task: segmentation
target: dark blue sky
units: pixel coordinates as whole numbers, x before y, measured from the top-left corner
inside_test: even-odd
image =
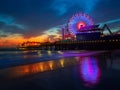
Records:
[[[24,36],[25,37],[34,37],[40,35],[41,35],[46,32],[53,29],[53,33],[55,30],[55,28],[54,27],[65,24],[71,16],[75,13],[80,12],[84,12],[90,15],[93,19],[95,23],[107,22],[108,21],[115,20],[112,22],[117,21],[119,21],[120,18],[120,0],[1,0],[0,3],[0,37],[4,37],[7,35],[9,35],[5,33],[14,34],[20,34]],[[120,27],[119,22],[117,23],[117,27]]]

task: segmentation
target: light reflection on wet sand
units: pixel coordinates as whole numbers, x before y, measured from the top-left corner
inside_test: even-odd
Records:
[[[42,62],[43,60],[42,61],[38,63],[34,63],[26,65],[13,67],[4,69],[1,69],[0,72],[1,86],[4,88],[8,88],[4,90],[8,90],[9,86],[11,89],[9,90],[18,90],[17,87],[20,88],[30,89],[35,87],[40,90],[70,90],[68,89],[74,88],[75,90],[77,89],[73,87],[78,87],[78,89],[76,90],[84,90],[83,87],[84,86],[86,90],[86,87],[92,88],[95,90],[101,90],[101,89],[97,89],[101,86],[98,86],[102,84],[102,89],[103,90],[104,90],[104,87],[108,88],[110,87],[111,88],[112,87],[112,90],[117,90],[113,88],[119,87],[120,80],[119,78],[120,74],[119,70],[120,62],[120,57],[119,52],[114,51],[114,53],[108,52],[98,52],[94,51],[96,52],[89,52],[79,53],[73,52],[65,52],[61,54],[64,56],[66,56],[60,58],[47,61]],[[28,55],[25,60],[26,60],[30,61],[29,56],[32,55],[36,55],[36,52],[31,54],[31,52],[27,52],[26,56]],[[43,53],[39,52],[38,55],[41,56],[42,54]],[[50,57],[52,55],[54,54],[49,52]],[[48,53],[43,54],[45,55]],[[67,88],[67,89],[65,88],[66,86]],[[56,56],[59,54],[55,55]],[[32,89],[35,90],[37,89]],[[110,89],[105,89],[108,90]]]
[[[70,53],[71,52],[67,53],[64,53],[64,55],[62,52],[58,51],[58,53],[63,54],[64,57],[65,55],[66,57],[56,60],[42,61],[38,63],[34,63],[20,66],[17,66],[9,68],[1,69],[0,72],[0,76],[1,76],[5,79],[12,79],[22,77],[31,75],[44,72],[48,71],[52,71],[57,69],[64,68],[68,66],[76,65],[80,63],[79,62],[83,59],[80,57],[84,57],[88,56],[88,57],[95,54],[102,53],[103,53],[103,51],[101,52],[102,51],[98,52],[90,52],[82,53],[76,52],[78,53],[74,52]],[[26,59],[27,60],[29,60],[29,58],[33,57],[34,55],[32,56],[31,53],[33,54],[35,53],[36,56],[36,53],[38,53],[38,57],[40,55],[41,57],[42,53],[39,51],[40,52],[31,52],[26,51],[24,52],[23,52]],[[50,55],[52,55],[51,51],[46,52]],[[27,54],[30,53],[30,54],[31,55],[25,55]]]
[[[0,74],[1,74],[5,77],[3,78],[9,79],[16,78],[20,77],[34,74],[42,72],[55,70],[61,68],[67,67],[68,66],[75,65],[79,62],[78,61],[77,59],[73,57],[74,58],[63,59],[65,58],[63,58],[59,60],[53,60],[37,63],[31,64],[22,66],[18,66],[10,68],[8,68],[0,70]]]

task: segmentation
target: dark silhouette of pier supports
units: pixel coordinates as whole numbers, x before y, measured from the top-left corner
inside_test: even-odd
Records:
[[[106,39],[93,40],[89,40],[77,41],[71,41],[65,42],[59,41],[61,42],[50,43],[43,45],[42,44],[39,48],[43,50],[109,50],[116,49],[120,49],[120,37],[116,38]]]

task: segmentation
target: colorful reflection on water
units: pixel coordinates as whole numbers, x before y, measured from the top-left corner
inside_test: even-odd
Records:
[[[82,84],[88,87],[91,87],[99,83],[101,76],[101,70],[99,66],[100,66],[98,61],[100,60],[96,59],[100,56],[98,55],[97,57],[96,55],[102,52],[85,52],[81,53],[77,52],[78,53],[74,52],[63,53],[59,51],[56,53],[58,53],[62,55],[63,55],[63,57],[59,59],[55,60],[43,61],[44,60],[40,61],[42,62],[29,64],[27,65],[17,66],[9,68],[1,69],[0,72],[5,79],[12,79],[26,76],[33,75],[38,74],[36,73],[51,72],[58,69],[62,69],[68,67],[68,66],[71,67],[77,66],[77,74],[79,79],[80,77],[80,82],[84,83]],[[44,56],[41,51],[37,52],[27,52],[27,51],[22,53],[24,53],[23,55],[25,56],[23,56],[25,60],[30,60],[31,58],[35,59],[34,58],[38,56],[38,57],[42,58],[42,56]],[[48,55],[52,57],[51,55],[55,55],[50,51],[47,51]],[[32,55],[30,54],[32,53]]]
[[[101,76],[101,72],[100,67],[99,67],[97,58],[96,58],[92,56],[89,56],[85,57],[80,57],[79,62],[80,67],[79,65],[80,72],[80,76],[83,81],[84,85],[86,86],[90,86],[90,87],[97,84],[99,81]]]
[[[62,52],[60,51],[56,53],[57,52],[52,52],[48,51],[48,52],[41,51],[35,52],[28,51],[24,52],[21,52],[23,53],[17,56],[21,56],[20,55],[24,58],[19,58],[21,61],[21,66],[13,66],[8,68],[0,69],[0,76],[1,86],[6,87],[10,86],[11,87],[10,89],[11,90],[14,90],[12,88],[14,88],[12,86],[15,86],[15,90],[17,90],[16,87],[22,87],[22,89],[25,88],[25,89],[30,87],[34,88],[36,87],[40,89],[47,90],[73,90],[93,90],[104,90],[104,89],[108,90],[111,88],[114,90],[119,87],[120,79],[119,81],[120,71],[119,73],[120,67],[120,56],[118,52],[118,51],[113,53],[109,52],[105,52],[97,51],[91,52],[93,51],[74,52],[76,51]],[[32,64],[23,65],[22,61],[28,61]],[[36,61],[34,60],[38,60],[41,62],[32,63],[29,61]],[[10,53],[10,56],[15,56],[14,54],[12,55]],[[45,56],[48,59],[44,59]],[[55,58],[59,56],[61,57],[57,58]],[[4,89],[4,90],[8,90],[8,89]],[[1,84],[3,83],[4,85]]]
[[[18,66],[10,68],[0,70],[0,73],[4,74],[4,77],[9,79],[14,78],[22,77],[25,76],[32,75],[38,73],[49,71],[52,71],[57,69],[62,68],[69,66],[75,65],[79,62],[73,57],[69,58],[65,58],[67,59],[62,58],[58,60],[53,60],[41,62],[37,63],[31,64],[20,66]]]

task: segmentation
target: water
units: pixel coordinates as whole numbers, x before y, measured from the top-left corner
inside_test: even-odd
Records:
[[[0,90],[51,90],[100,90],[110,90],[108,89],[116,90],[120,90],[120,50],[106,51],[46,51],[35,50],[31,51],[0,51]]]

